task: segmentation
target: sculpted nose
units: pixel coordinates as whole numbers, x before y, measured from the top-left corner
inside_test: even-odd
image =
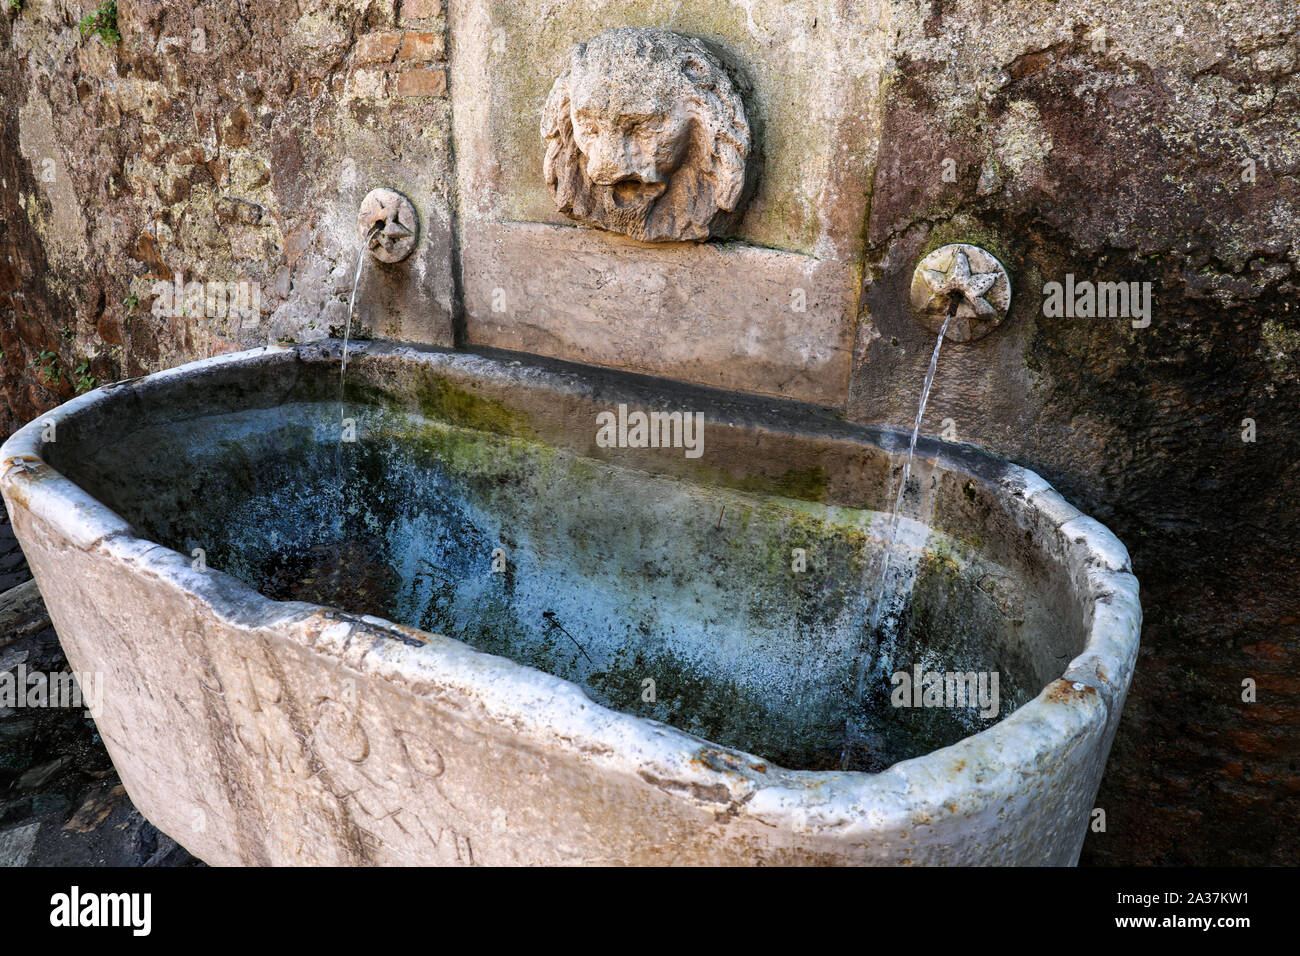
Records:
[[[601,185],[612,185],[635,175],[636,171],[629,155],[626,143],[613,143],[596,139],[591,145],[587,163],[587,175],[592,182]]]

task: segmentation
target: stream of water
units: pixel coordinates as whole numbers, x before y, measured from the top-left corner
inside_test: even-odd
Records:
[[[855,708],[862,702],[869,664],[874,661],[878,668],[891,666],[893,662],[893,645],[897,635],[901,608],[897,606],[902,596],[895,587],[891,587],[890,574],[892,558],[897,545],[900,521],[919,432],[936,372],[939,356],[946,332],[955,312],[951,309],[938,335],[923,384],[917,414],[914,422],[898,488],[890,515],[880,574],[873,596],[861,655],[858,662],[853,703]],[[855,738],[853,727],[854,711],[846,721],[844,747],[841,757],[841,769],[848,769]]]
[[[367,249],[372,238],[381,227],[381,223],[376,223],[366,234],[359,248],[344,332],[340,376],[340,409],[342,406],[343,388],[347,362],[351,327],[359,282],[367,256]]]
[[[370,242],[381,226],[377,223],[364,236],[358,251],[357,260],[344,330],[338,391],[338,403],[340,428],[339,439],[335,447],[334,455],[339,494],[342,495],[344,477],[343,444],[351,440],[348,435],[348,422],[345,401],[345,379],[353,315],[355,311],[356,297]]]

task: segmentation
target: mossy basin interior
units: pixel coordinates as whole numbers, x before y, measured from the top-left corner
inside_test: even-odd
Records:
[[[865,432],[803,407],[773,413],[764,403],[630,379],[576,393],[536,388],[522,370],[516,383],[476,380],[460,367],[403,361],[402,349],[354,347],[342,387],[335,348],[300,349],[292,370],[251,378],[211,376],[201,385],[176,384],[163,405],[122,390],[108,440],[56,442],[46,456],[64,475],[123,517],[139,535],[228,574],[273,600],[308,602],[440,634],[571,681],[602,706],[666,724],[790,770],[881,770],[984,730],[1035,697],[1083,649],[1089,627],[1068,572],[1033,549],[1000,513],[991,484],[1002,464],[968,449],[972,474],[918,460],[895,553],[902,589],[897,635],[884,642],[867,632],[903,439],[889,432]],[[605,448],[597,445],[597,414],[619,404],[705,414],[702,455],[692,459],[680,448]],[[923,672],[998,675],[996,715],[972,700],[962,707],[892,707],[893,674]],[[855,726],[855,746],[845,751],[847,725]]]

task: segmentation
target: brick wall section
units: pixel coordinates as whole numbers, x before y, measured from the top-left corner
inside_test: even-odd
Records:
[[[446,98],[447,92],[447,75],[445,29],[441,18],[441,0],[408,0],[401,4],[398,21],[401,29],[378,30],[358,37],[353,58],[354,69],[348,91],[349,95],[356,98],[382,99],[393,96]]]
[[[0,188],[0,438],[75,394],[72,371],[81,360],[65,334],[72,311],[50,288],[46,280],[49,267],[42,244],[29,225],[25,205],[37,190],[36,175],[20,152],[18,114],[22,99],[14,94],[22,80],[21,66],[12,56],[0,56],[0,180],[5,188]],[[8,18],[0,18],[0,48],[9,50],[11,25]],[[42,361],[42,352],[53,357]]]

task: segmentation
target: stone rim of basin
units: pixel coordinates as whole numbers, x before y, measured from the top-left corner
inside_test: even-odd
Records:
[[[580,761],[654,781],[670,781],[674,791],[804,833],[833,832],[851,841],[883,826],[909,828],[943,816],[994,813],[1012,801],[1022,810],[1043,794],[1043,770],[1077,747],[1098,752],[1082,766],[1098,782],[1136,662],[1141,620],[1137,585],[1125,547],[1103,525],[1072,507],[1037,474],[969,447],[922,439],[917,454],[996,487],[1068,566],[1075,586],[1092,600],[1086,645],[1038,695],[994,726],[926,755],[901,761],[878,773],[787,770],[660,723],[602,707],[569,681],[445,638],[374,618],[353,616],[298,602],[276,602],[220,571],[196,571],[188,557],[136,536],[128,523],[43,460],[44,432],[92,419],[126,390],[203,388],[205,376],[271,363],[336,362],[337,342],[273,346],[207,359],[83,394],[25,426],[0,447],[0,486],[11,512],[21,508],[74,548],[102,551],[123,566],[162,579],[207,611],[252,632],[289,637],[305,650],[327,655],[354,673],[396,683],[418,697],[434,686],[455,687],[531,739],[578,754]],[[597,394],[609,402],[609,386],[598,374],[526,357],[367,342],[355,347],[371,359],[431,364],[520,387]],[[837,439],[882,447],[894,459],[906,449],[907,436],[897,431],[839,423]],[[718,407],[743,406],[745,400],[716,391]]]

